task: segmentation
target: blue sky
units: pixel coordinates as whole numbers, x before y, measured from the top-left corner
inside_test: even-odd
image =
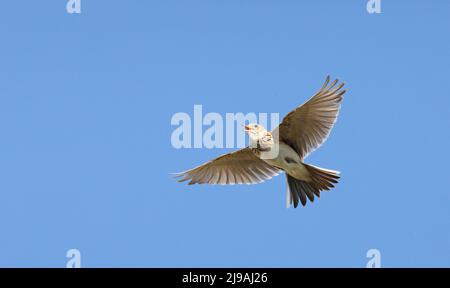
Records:
[[[450,72],[449,1],[382,1],[382,14],[367,14],[365,1],[139,1],[83,0],[81,15],[66,14],[66,1],[3,1],[0,20],[0,208],[0,266],[39,267],[65,267],[67,249],[80,249],[82,267],[366,267],[366,251],[374,247],[381,251],[381,265],[385,267],[421,267],[450,266],[450,179],[448,172],[450,137],[450,95],[448,85]],[[224,149],[174,149],[170,143],[172,115],[178,111],[192,114],[195,103],[203,105],[204,112],[276,112],[284,115],[315,92],[328,74],[346,81],[348,89],[337,124],[326,144],[308,158],[307,163],[342,171],[342,180],[335,189],[305,208],[285,209],[285,176],[279,176],[261,185],[224,187],[180,185],[168,173],[185,170],[230,150]]]

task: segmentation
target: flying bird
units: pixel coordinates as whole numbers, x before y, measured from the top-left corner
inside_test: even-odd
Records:
[[[292,205],[296,208],[300,202],[305,207],[308,198],[313,203],[315,196],[320,197],[320,192],[329,190],[338,182],[340,172],[322,168],[305,163],[304,160],[309,154],[322,145],[329,135],[338,116],[343,95],[347,91],[343,87],[344,83],[338,84],[339,80],[334,80],[330,85],[330,77],[328,76],[318,92],[312,96],[309,100],[286,115],[278,127],[269,133],[261,124],[254,123],[244,126],[246,132],[249,136],[251,145],[247,147],[234,152],[228,153],[192,169],[176,174],[176,177],[180,177],[179,182],[190,180],[189,184],[218,184],[222,185],[245,184],[254,184],[263,182],[285,171],[287,182],[286,204],[287,208]]]

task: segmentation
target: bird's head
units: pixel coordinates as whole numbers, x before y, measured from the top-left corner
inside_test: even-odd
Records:
[[[270,150],[270,149],[274,143],[274,140],[272,134],[266,130],[263,126],[255,123],[250,123],[252,124],[246,125],[244,126],[246,133],[249,135],[250,139],[250,145],[261,150]]]

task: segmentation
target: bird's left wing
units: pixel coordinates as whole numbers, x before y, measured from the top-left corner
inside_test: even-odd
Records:
[[[220,156],[217,158],[192,169],[176,174],[176,177],[181,177],[180,182],[190,180],[189,184],[218,184],[222,185],[231,184],[256,184],[272,178],[280,173],[279,169],[268,164],[254,155],[250,148],[246,148]]]
[[[320,90],[305,103],[286,115],[282,122],[274,131],[275,134],[279,132],[279,139],[291,146],[299,155],[303,159],[310,153],[320,146],[327,138],[337,118],[340,109],[340,105],[343,98],[342,96],[346,91],[343,87],[343,83],[337,85],[338,79],[334,80],[331,84],[329,75]]]

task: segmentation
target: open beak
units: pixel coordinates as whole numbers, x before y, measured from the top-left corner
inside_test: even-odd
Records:
[[[249,125],[244,125],[244,128],[247,133],[248,131],[249,133],[250,129]]]

